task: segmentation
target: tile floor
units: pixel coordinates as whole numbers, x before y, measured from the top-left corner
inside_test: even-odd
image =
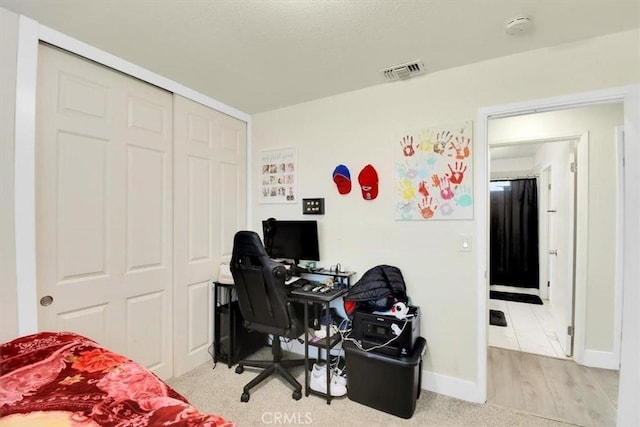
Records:
[[[544,304],[540,305],[490,299],[489,304],[490,309],[503,311],[507,322],[507,327],[489,325],[489,346],[509,349],[553,357],[566,359],[552,325],[553,318],[549,309],[548,300],[543,300]]]

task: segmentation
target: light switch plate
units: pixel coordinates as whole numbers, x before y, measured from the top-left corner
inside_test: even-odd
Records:
[[[302,214],[313,214],[324,215],[324,198],[304,198],[302,202]]]
[[[471,252],[472,250],[472,237],[468,235],[461,235],[459,238],[459,251],[464,252]]]

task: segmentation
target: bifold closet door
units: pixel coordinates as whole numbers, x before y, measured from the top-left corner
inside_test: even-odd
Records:
[[[162,378],[172,376],[172,140],[172,94],[60,50],[42,45],[39,50],[38,100],[36,150],[37,272],[40,330],[65,330],[78,332],[145,365]]]
[[[246,123],[192,101],[176,95],[174,101],[174,308],[175,323],[174,336],[175,355],[174,375],[180,375],[211,359],[208,350],[212,342],[212,281],[216,278],[221,258],[231,254],[235,232],[246,226]]]

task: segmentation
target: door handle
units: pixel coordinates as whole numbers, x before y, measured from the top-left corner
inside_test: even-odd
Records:
[[[547,252],[551,255],[553,255],[557,256],[557,250],[555,249],[551,250],[550,250]]]
[[[51,305],[53,302],[53,297],[48,295],[43,297],[40,300],[40,305],[45,307]]]

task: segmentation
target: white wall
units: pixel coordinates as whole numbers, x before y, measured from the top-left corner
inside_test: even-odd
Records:
[[[637,83],[640,75],[640,57],[627,54],[639,51],[639,31],[631,31],[594,39],[560,48],[543,49],[470,65],[401,82],[391,83],[256,115],[253,119],[253,170],[257,171],[259,150],[283,147],[297,147],[299,160],[299,197],[324,197],[326,214],[318,219],[320,223],[322,265],[340,262],[362,273],[381,262],[396,265],[403,271],[412,301],[422,309],[422,335],[428,340],[428,350],[424,363],[426,388],[462,397],[470,395],[477,376],[477,269],[475,254],[458,251],[459,235],[475,236],[475,221],[403,222],[393,220],[394,181],[393,174],[393,150],[398,142],[394,138],[399,130],[460,122],[473,119],[482,107]],[[375,201],[363,201],[356,186],[350,195],[339,196],[331,179],[332,170],[339,162],[348,165],[354,178],[367,162],[376,166],[380,179],[380,195]],[[258,183],[253,174],[253,228],[259,230],[259,221],[267,217],[286,218],[301,218],[301,205],[266,205],[258,203]]]
[[[523,176],[532,176],[535,174],[534,167],[534,161],[533,157],[514,157],[516,158],[491,159],[490,164],[491,179],[504,179]]]
[[[18,29],[18,15],[4,9],[0,8],[0,76],[0,144],[0,293],[0,300],[2,304],[0,311],[0,343],[15,338],[18,334],[17,305],[17,293],[15,259],[14,200],[14,137],[16,78],[16,64]]]
[[[586,283],[577,283],[576,286],[586,298],[584,310],[585,316],[585,350],[611,352],[614,348],[614,312],[616,249],[615,233],[616,229],[616,168],[615,127],[624,123],[623,107],[621,104],[605,104],[515,117],[492,120],[489,127],[490,142],[499,141],[530,141],[562,137],[579,136],[588,132],[589,142],[588,182],[577,185],[588,185],[588,208],[586,215],[588,222],[586,241],[588,245]],[[544,167],[554,155],[548,151],[553,149],[554,143],[548,143],[546,149],[540,150],[536,157],[536,168]],[[553,171],[561,170],[556,166]],[[554,182],[561,183],[557,178]]]

